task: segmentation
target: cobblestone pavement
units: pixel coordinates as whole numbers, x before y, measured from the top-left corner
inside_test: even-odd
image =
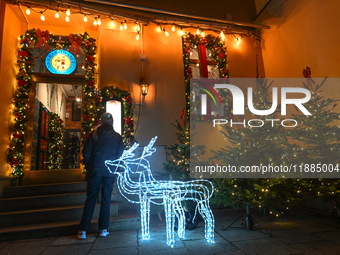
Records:
[[[224,232],[221,227],[228,225],[245,212],[244,210],[220,209],[215,209],[215,239],[216,243],[212,244],[207,243],[204,237],[204,221],[200,222],[197,228],[186,232],[186,237],[183,241],[177,237],[174,248],[167,246],[165,232],[165,222],[160,220],[156,216],[152,217],[150,230],[151,238],[146,241],[142,240],[140,230],[135,230],[111,232],[106,238],[98,238],[96,233],[88,234],[87,240],[77,240],[76,235],[5,242],[0,242],[0,255],[108,255],[158,254],[162,255],[169,254],[192,254],[196,255],[217,254],[239,255],[243,254],[276,255],[286,254],[303,255],[331,255],[340,254],[340,230],[336,228],[335,222],[331,217],[325,216],[316,217],[313,213],[295,209],[286,213],[279,218],[271,219],[263,215],[256,215],[265,229],[271,231],[272,237],[260,231],[253,231],[240,228],[241,224],[238,220]]]

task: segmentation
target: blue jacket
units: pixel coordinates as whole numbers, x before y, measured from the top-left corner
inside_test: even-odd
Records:
[[[118,133],[114,131],[112,125],[104,125],[98,127],[97,130],[90,133],[85,143],[82,151],[83,157],[83,162],[86,168],[86,180],[87,180],[95,176],[110,177],[116,177],[112,174],[110,174],[107,168],[104,164],[105,160],[114,160],[120,157],[124,151],[125,147],[123,143],[122,138]]]

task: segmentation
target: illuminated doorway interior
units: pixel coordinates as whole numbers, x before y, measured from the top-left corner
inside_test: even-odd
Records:
[[[113,100],[111,100],[106,102],[106,112],[108,112],[112,114],[114,122],[113,125],[115,131],[121,135],[122,135],[122,103],[119,101]]]

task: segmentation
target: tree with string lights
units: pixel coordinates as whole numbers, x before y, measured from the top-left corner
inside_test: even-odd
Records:
[[[48,159],[47,166],[48,170],[61,169],[62,157],[62,152],[64,148],[63,138],[63,134],[62,130],[63,128],[63,124],[62,126],[63,121],[58,115],[50,111],[49,137],[48,152]]]
[[[312,197],[316,197],[331,204],[330,208],[338,224],[340,224],[340,180],[336,178],[330,179],[322,179],[322,175],[318,175],[322,169],[326,168],[335,176],[339,176],[340,168],[340,160],[339,156],[340,146],[340,135],[338,123],[335,122],[339,120],[340,113],[336,112],[337,102],[340,101],[330,98],[326,98],[321,94],[327,85],[327,78],[321,84],[317,84],[311,77],[311,71],[308,66],[303,72],[307,82],[303,84],[305,88],[309,90],[311,94],[311,99],[304,105],[312,115],[311,116],[297,115],[292,116],[301,124],[289,133],[295,140],[300,142],[301,146],[298,150],[299,154],[299,158],[303,168],[307,167],[309,171],[316,178],[303,180],[305,191],[309,193]]]
[[[172,124],[177,130],[176,136],[179,142],[179,143],[168,147],[169,152],[168,154],[172,159],[164,164],[164,169],[171,179],[180,180],[190,180],[190,168],[189,170],[190,162],[190,154],[193,155],[195,154],[197,158],[201,157],[205,152],[205,145],[193,146],[190,147],[189,122],[188,124],[185,117],[180,124],[178,120],[176,120],[176,125]]]
[[[221,131],[227,142],[226,147],[214,152],[214,159],[222,165],[227,165],[236,166],[237,170],[241,166],[276,166],[292,164],[296,162],[296,156],[295,145],[291,145],[287,137],[287,132],[283,126],[274,124],[265,120],[278,118],[274,113],[269,115],[257,116],[252,114],[253,118],[258,120],[263,127],[252,127],[248,125],[240,125],[236,128],[235,126],[223,125]],[[214,180],[216,191],[212,202],[216,204],[222,204],[226,206],[239,207],[247,207],[247,214],[251,214],[249,208],[260,208],[267,213],[278,216],[283,212],[282,208],[287,208],[292,201],[300,198],[301,194],[300,184],[297,180],[283,178],[285,176],[274,176],[279,178],[234,178],[238,176],[231,176],[231,178],[218,178]],[[256,90],[253,94],[253,105],[256,110],[268,110],[272,106],[270,88],[272,84],[268,84],[267,80],[257,79]],[[246,111],[247,116],[251,114],[247,106]],[[253,125],[260,125],[254,121]],[[251,173],[246,177],[251,177]]]

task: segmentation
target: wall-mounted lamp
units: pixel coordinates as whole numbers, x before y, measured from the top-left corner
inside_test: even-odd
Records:
[[[138,104],[137,102],[136,105],[144,105],[145,96],[148,94],[148,89],[149,85],[145,79],[144,77],[140,80],[140,84],[139,84],[142,97],[142,103]]]
[[[145,97],[148,93],[148,89],[149,85],[145,79],[144,77],[143,77],[140,82],[140,86],[142,95],[143,96],[143,100],[142,104],[144,104],[144,101]]]
[[[140,82],[141,92],[144,98],[147,94],[148,92],[148,90],[149,84],[147,82],[144,77],[143,77]]]

